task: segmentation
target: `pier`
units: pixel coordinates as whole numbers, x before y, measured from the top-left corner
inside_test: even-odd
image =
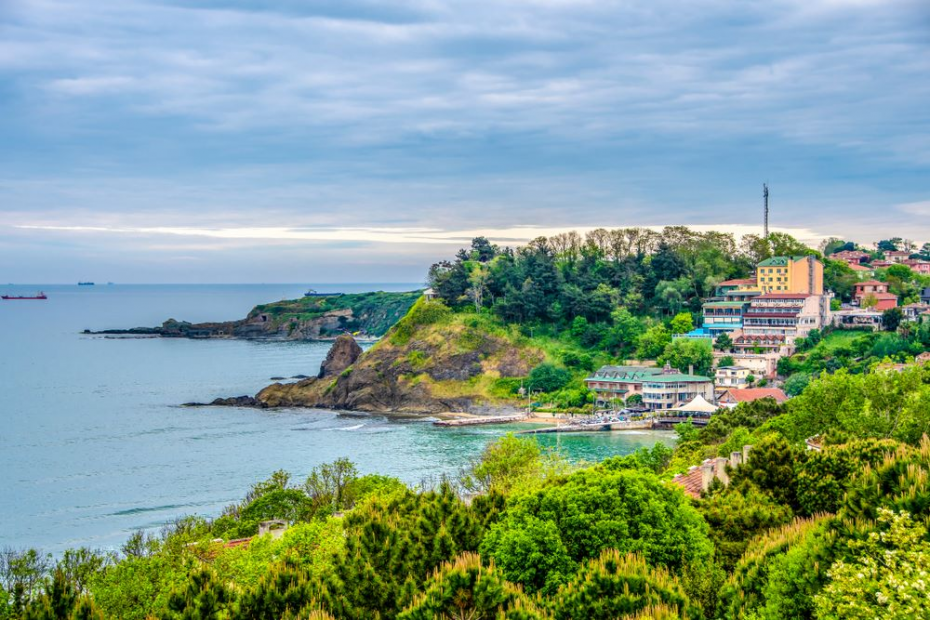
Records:
[[[450,420],[438,420],[433,422],[434,425],[439,426],[450,427],[493,424],[501,424],[519,422],[525,420],[526,416],[522,414],[517,414],[506,416],[493,416],[483,417],[465,418]]]

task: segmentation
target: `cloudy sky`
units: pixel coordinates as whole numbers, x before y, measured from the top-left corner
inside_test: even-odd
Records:
[[[81,279],[128,282],[389,282],[421,280],[426,267],[480,231],[508,244],[551,231],[638,225],[689,224],[744,231],[760,226],[762,181],[772,188],[772,225],[811,240],[834,234],[866,242],[894,234],[930,241],[930,2],[893,0],[381,0],[0,0],[0,282],[71,282]]]

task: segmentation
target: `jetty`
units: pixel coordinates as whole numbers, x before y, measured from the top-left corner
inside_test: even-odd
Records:
[[[536,429],[530,429],[518,432],[518,434],[570,433],[589,432],[621,431],[644,430],[652,430],[655,426],[655,420],[651,418],[647,419],[626,421],[574,423]]]
[[[438,420],[432,423],[437,426],[450,427],[511,423],[523,421],[527,418],[524,414],[514,414],[516,415],[479,417],[467,418],[463,418],[451,420]]]

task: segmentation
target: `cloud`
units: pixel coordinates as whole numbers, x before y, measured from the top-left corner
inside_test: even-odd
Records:
[[[405,243],[374,238],[407,239],[413,229],[467,233],[473,230],[514,231],[529,222],[549,230],[666,223],[756,225],[760,184],[768,179],[773,189],[773,220],[807,234],[888,235],[901,226],[930,237],[922,208],[893,208],[924,201],[930,168],[930,40],[930,8],[918,1],[775,0],[771,2],[639,0],[332,0],[259,2],[255,0],[14,0],[0,3],[0,140],[0,214],[8,225],[100,227],[106,244],[138,233],[244,243],[252,238],[207,236],[202,231],[282,231],[291,234],[364,234],[361,241],[400,250]],[[43,239],[51,230],[16,229]],[[350,242],[329,236],[313,243]],[[152,243],[151,252],[171,251]]]

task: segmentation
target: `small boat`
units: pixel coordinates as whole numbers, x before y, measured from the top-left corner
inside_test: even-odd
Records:
[[[95,284],[94,282],[86,281],[84,282],[78,282],[78,286],[94,286]]]
[[[304,292],[304,297],[332,297],[341,296],[344,294],[339,292],[333,293],[320,293],[313,289],[309,289],[305,294]]]
[[[31,296],[22,296],[6,295],[0,296],[0,299],[7,300],[46,300],[47,296],[43,292],[39,292],[37,295]]]

